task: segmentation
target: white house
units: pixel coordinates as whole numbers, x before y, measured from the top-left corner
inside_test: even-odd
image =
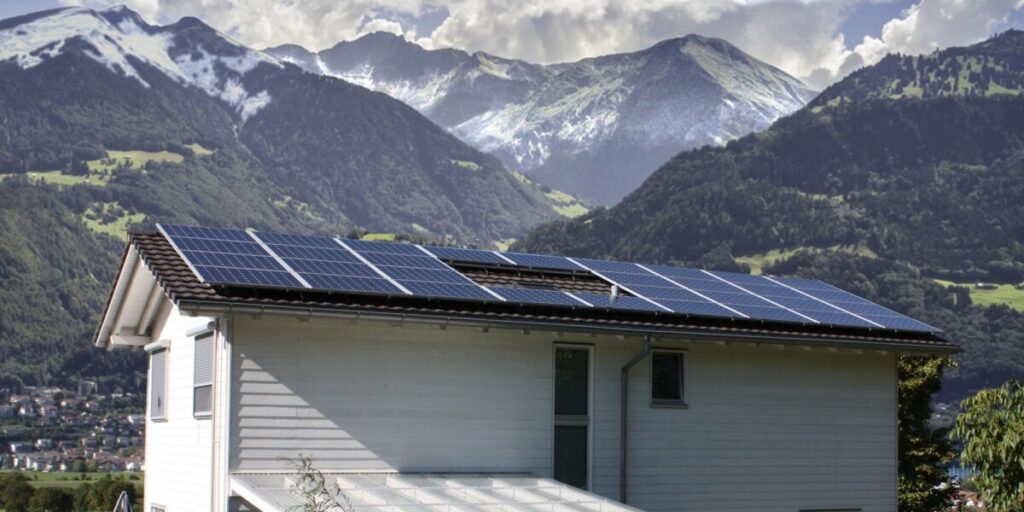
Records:
[[[158,231],[132,234],[94,342],[103,348],[144,348],[150,359],[146,433],[145,512],[252,511],[283,512],[301,504],[291,460],[308,455],[330,483],[337,483],[357,511],[597,510],[694,511],[896,511],[897,458],[897,357],[902,353],[947,354],[958,349],[926,325],[819,282],[707,272],[627,263],[160,225]]]

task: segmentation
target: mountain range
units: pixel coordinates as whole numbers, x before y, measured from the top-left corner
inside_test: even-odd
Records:
[[[681,150],[720,144],[765,127],[806,104],[815,94],[806,85],[782,71],[749,56],[726,41],[693,35],[664,41],[638,52],[601,56],[570,63],[543,65],[454,49],[427,50],[394,34],[377,32],[314,53],[293,44],[271,48],[264,51],[310,72],[341,78],[402,100],[463,140],[500,158],[509,168],[522,171],[542,183],[607,205],[616,202],[638,186],[654,169]]]
[[[581,256],[681,263],[699,267],[800,275],[826,280],[938,326],[965,349],[946,382],[943,397],[956,400],[977,389],[1024,376],[1024,314],[1006,305],[982,305],[992,297],[975,285],[980,281],[1000,286],[1006,302],[1024,303],[1024,86],[1024,32],[1011,30],[974,46],[948,49],[921,56],[891,55],[829,87],[804,108],[767,129],[721,146],[677,154],[617,206],[539,228],[519,244],[519,249]]]
[[[121,249],[118,239],[129,225],[168,221],[341,235],[354,231],[405,233],[434,240],[485,244],[522,235],[530,227],[582,209],[573,199],[507,170],[497,158],[470,147],[411,108],[393,98],[335,78],[308,74],[295,66],[245,47],[192,17],[164,26],[151,25],[126,7],[101,10],[70,8],[45,11],[0,21],[0,241],[0,375],[31,384],[89,374],[123,387],[137,384],[137,373],[111,371],[109,365],[132,355],[102,356],[85,348]]]

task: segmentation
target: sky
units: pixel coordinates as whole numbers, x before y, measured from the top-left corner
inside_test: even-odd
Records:
[[[0,0],[0,18],[66,5],[101,7],[123,2],[153,23],[170,23],[184,16],[194,16],[255,49],[292,42],[316,51],[379,29],[397,33],[428,48],[453,47],[542,63],[565,62],[602,54],[636,51],[662,40],[692,33],[724,38],[753,56],[778,67],[820,89],[860,67],[876,62],[888,52],[911,54],[927,53],[942,47],[972,44],[1009,28],[1024,28],[1024,0],[116,0]]]

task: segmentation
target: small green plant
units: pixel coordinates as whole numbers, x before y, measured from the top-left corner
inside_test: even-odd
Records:
[[[297,459],[284,458],[297,469],[297,480],[289,486],[290,490],[302,496],[303,504],[290,508],[289,511],[302,512],[353,512],[354,509],[350,500],[337,483],[328,485],[325,477],[321,471],[314,466],[312,457],[300,455]]]

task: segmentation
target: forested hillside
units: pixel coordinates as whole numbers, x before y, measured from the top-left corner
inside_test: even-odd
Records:
[[[0,38],[0,328],[0,376],[9,383],[70,385],[81,375],[101,377],[107,392],[117,387],[138,390],[141,356],[103,354],[88,343],[123,247],[121,241],[129,225],[165,222],[341,235],[355,229],[416,234],[421,237],[482,244],[515,237],[533,225],[559,217],[553,193],[503,168],[497,159],[469,147],[410,108],[389,97],[331,78],[312,75],[236,44],[198,20],[187,18],[169,26],[151,26],[125,7],[96,11],[78,8],[61,9],[0,21],[0,31],[16,34]],[[30,41],[43,45],[34,49],[10,41]]]
[[[943,51],[926,58],[890,57],[878,66],[862,70],[824,92],[826,96],[842,91],[843,101],[819,100],[766,130],[718,148],[706,148],[677,155],[620,204],[568,222],[553,223],[535,230],[518,248],[528,250],[812,276],[822,278],[937,325],[965,347],[960,368],[952,372],[943,395],[951,398],[1011,376],[1024,377],[1024,314],[1005,306],[969,307],[975,290],[949,284],[988,281],[1012,286],[1024,280],[1024,101],[1014,94],[926,94],[924,98],[882,96],[861,90],[862,85],[893,82],[893,60],[959,63],[969,68],[973,52],[1019,55],[1024,32],[1009,32],[976,47]]]

